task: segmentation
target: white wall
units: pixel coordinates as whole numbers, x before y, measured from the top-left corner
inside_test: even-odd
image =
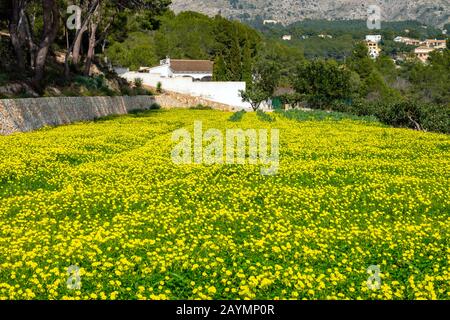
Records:
[[[172,75],[172,73],[169,66],[167,65],[162,65],[150,69],[150,74],[159,75],[162,77],[171,77]]]
[[[366,41],[370,41],[378,43],[382,40],[382,36],[380,35],[366,35]]]
[[[195,82],[190,78],[164,78],[154,74],[132,72],[128,72],[121,76],[129,81],[133,81],[137,78],[141,78],[144,84],[152,87],[156,87],[158,82],[162,84],[162,89],[179,93],[195,96],[236,107],[250,110],[251,106],[249,103],[243,102],[239,91],[246,89],[246,82]]]
[[[190,77],[194,79],[200,80],[206,77],[211,77],[211,79],[213,75],[210,73],[178,73],[171,75],[174,77]]]
[[[170,78],[175,76],[178,77],[191,77],[191,78],[200,80],[204,78],[205,77],[212,77],[212,73],[178,73],[175,75],[169,65],[162,65],[155,67],[151,68],[149,72],[150,74],[160,76],[164,78]]]

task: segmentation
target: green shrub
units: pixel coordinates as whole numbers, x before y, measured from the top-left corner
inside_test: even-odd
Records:
[[[139,89],[143,87],[143,79],[141,78],[137,78],[135,79],[134,80],[134,84],[135,88],[138,88]]]
[[[356,101],[349,106],[344,106],[338,103],[332,105],[333,110],[344,112],[348,112],[360,116],[374,116],[379,119],[382,123],[393,126],[409,128],[418,130],[431,131],[446,133],[450,133],[450,107],[442,105],[438,105],[426,104],[418,102],[409,101],[387,102],[383,102],[373,103],[361,101]]]
[[[194,107],[190,107],[189,109],[196,110],[212,110],[212,107],[208,106],[205,106],[201,104],[198,104],[198,105]]]
[[[276,113],[288,119],[299,121],[338,121],[348,119],[359,121],[374,122],[378,122],[378,118],[371,116],[361,116],[353,115],[348,113],[336,112],[332,112],[319,110],[309,111],[298,110],[294,109],[295,110],[282,111],[284,110],[277,110]]]
[[[450,134],[450,106],[446,105],[424,105],[422,108],[422,115],[421,124],[424,129],[428,131],[440,132]]]
[[[275,118],[268,114],[260,110],[258,110],[257,113],[258,118],[262,121],[269,122],[274,122],[275,120]]]
[[[160,82],[157,83],[156,92],[160,94],[161,92],[162,94],[162,83]]]
[[[121,86],[120,90],[122,95],[127,96],[132,96],[132,92],[133,90],[128,86]]]
[[[237,122],[241,121],[246,112],[245,110],[243,110],[233,113],[233,115],[227,120],[233,122]]]
[[[162,108],[161,105],[155,102],[155,103],[152,104],[149,109],[152,110],[158,110]]]
[[[450,133],[450,107],[446,106],[433,105],[429,104],[423,104],[418,102],[406,101],[407,102],[389,103],[381,103],[377,105],[375,114],[382,122],[393,126],[409,128],[419,130],[443,132],[444,133]]]
[[[95,77],[75,76],[74,81],[75,83],[86,87],[87,89],[92,90],[101,89],[105,87],[105,84],[104,77],[101,76]]]

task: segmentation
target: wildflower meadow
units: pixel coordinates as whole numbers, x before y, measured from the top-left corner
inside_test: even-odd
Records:
[[[339,117],[332,115],[277,112],[269,115],[270,120],[251,112],[232,117],[230,113],[210,110],[159,110],[13,135],[0,138],[0,299],[450,299],[450,195],[450,139],[448,135],[390,128],[371,119]],[[279,161],[276,174],[262,175],[260,164],[194,163],[174,163],[170,157],[175,143],[171,138],[174,131],[181,129],[194,132],[194,121],[201,121],[204,130],[251,129],[279,129]]]

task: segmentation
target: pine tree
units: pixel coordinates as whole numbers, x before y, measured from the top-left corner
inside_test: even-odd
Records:
[[[242,78],[242,67],[241,63],[242,59],[241,56],[241,52],[238,35],[237,37],[236,33],[233,38],[231,48],[229,52],[228,59],[228,65],[229,77],[231,81],[240,81]]]
[[[252,63],[253,65],[252,57],[252,53],[248,40],[246,40],[246,44],[244,47],[242,57],[242,80],[246,82],[248,87],[252,82]]]
[[[215,59],[213,74],[213,80],[216,81],[227,81],[229,80],[227,74],[227,67],[224,59],[222,55],[223,54],[219,54]]]

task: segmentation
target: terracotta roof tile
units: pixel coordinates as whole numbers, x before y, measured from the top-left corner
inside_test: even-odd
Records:
[[[215,64],[211,61],[205,60],[183,60],[171,59],[170,63],[171,68],[175,73],[190,72],[212,73],[213,71],[213,64]]]

